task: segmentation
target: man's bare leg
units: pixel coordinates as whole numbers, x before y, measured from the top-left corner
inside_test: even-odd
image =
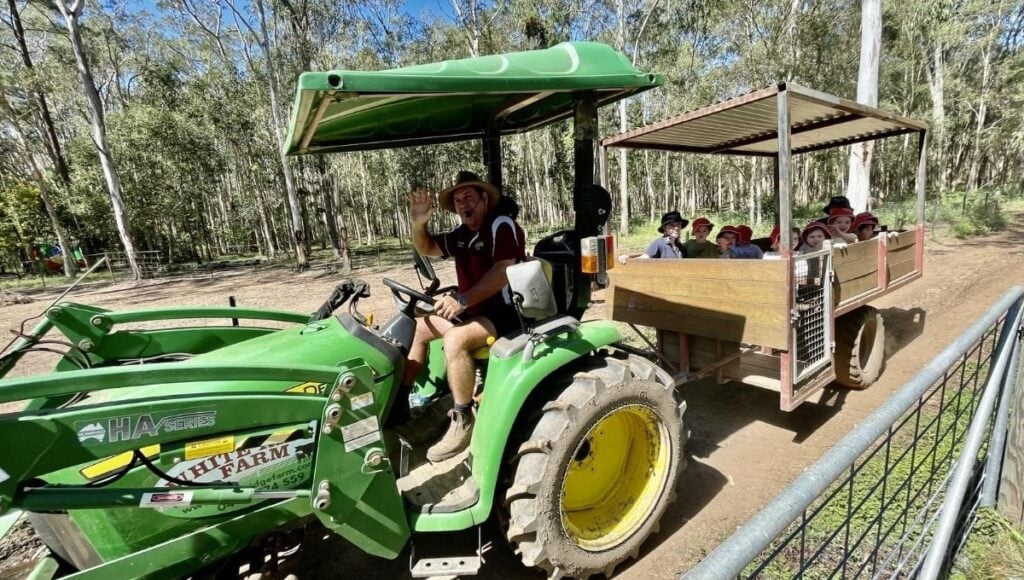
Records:
[[[415,319],[417,324],[413,342],[411,346],[402,382],[403,386],[411,386],[423,366],[427,361],[429,350],[429,342],[440,337],[453,327],[453,323],[441,317],[433,315]]]
[[[496,332],[492,323],[487,318],[477,317],[453,327],[443,335],[448,382],[453,395],[454,407],[450,414],[452,421],[444,437],[428,450],[427,457],[432,462],[442,461],[458,454],[470,443],[474,419],[471,410],[472,399],[475,382],[475,369],[471,354],[473,350],[486,345],[488,337],[494,336]]]

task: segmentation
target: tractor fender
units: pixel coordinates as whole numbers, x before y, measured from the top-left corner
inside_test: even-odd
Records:
[[[592,321],[580,325],[577,330],[553,336],[536,347],[530,360],[525,360],[520,352],[505,358],[490,357],[484,391],[485,395],[476,417],[471,447],[473,477],[480,489],[479,502],[471,508],[451,513],[410,513],[413,531],[454,531],[468,528],[486,522],[492,508],[504,453],[514,424],[527,399],[537,386],[570,363],[602,347],[611,345],[622,340],[621,334],[612,322]]]

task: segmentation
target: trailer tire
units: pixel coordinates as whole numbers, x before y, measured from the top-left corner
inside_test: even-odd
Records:
[[[650,362],[631,355],[628,359],[600,358],[595,366],[575,374],[570,382],[545,406],[513,460],[513,477],[505,496],[509,520],[505,531],[509,542],[526,566],[543,568],[552,578],[568,577],[583,578],[602,573],[610,577],[617,565],[637,555],[642,544],[655,532],[668,504],[674,499],[677,480],[686,463],[683,452],[686,437],[681,416],[686,406],[678,403],[670,380],[662,380]]]
[[[884,319],[878,310],[868,305],[842,316],[836,320],[836,341],[835,360],[836,382],[851,389],[865,389],[877,380],[884,366],[885,350],[885,332]]]

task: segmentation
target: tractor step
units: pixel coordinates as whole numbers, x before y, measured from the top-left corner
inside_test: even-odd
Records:
[[[449,513],[468,508],[476,504],[480,495],[479,487],[472,476],[469,460],[470,453],[468,448],[460,454],[442,462],[436,463],[425,461],[416,466],[405,476],[398,480],[398,486],[407,504],[421,513]],[[413,450],[414,456],[423,450]]]
[[[410,571],[412,578],[451,578],[462,576],[476,575],[481,567],[482,559],[478,556],[467,556],[465,557],[431,558],[425,558],[416,562]]]
[[[474,533],[470,530],[426,534],[421,536],[418,543],[415,539],[411,542],[409,565],[410,575],[415,578],[431,578],[435,580],[450,579],[477,574],[485,562],[484,554],[491,549],[491,542],[484,543],[481,526],[477,526]],[[445,553],[449,554],[455,551],[468,555],[450,556],[438,556]],[[427,552],[427,557],[418,557],[420,549]]]

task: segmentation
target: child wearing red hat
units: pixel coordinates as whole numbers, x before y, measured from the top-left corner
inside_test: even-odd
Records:
[[[858,241],[865,241],[869,240],[875,236],[879,222],[878,218],[869,212],[862,212],[855,216],[850,230],[856,235]]]
[[[828,221],[828,228],[832,238],[838,239],[847,243],[852,243],[857,241],[857,237],[851,230],[854,214],[853,210],[845,207],[835,207],[830,210]]]
[[[763,251],[757,246],[751,243],[751,240],[753,232],[751,228],[744,224],[736,226],[737,236],[737,240],[732,249],[732,257],[742,259],[759,259],[763,258]]]
[[[832,239],[832,236],[827,226],[818,222],[811,222],[801,231],[800,236],[801,244],[799,248],[799,253],[808,253],[817,251],[822,249],[823,244],[825,239]]]
[[[684,243],[685,257],[690,258],[717,258],[721,256],[717,245],[707,239],[714,225],[707,217],[701,217],[695,219],[691,224],[693,237]]]
[[[716,237],[716,241],[718,248],[720,258],[733,258],[732,250],[739,238],[739,232],[733,225],[725,225],[720,231]]]

